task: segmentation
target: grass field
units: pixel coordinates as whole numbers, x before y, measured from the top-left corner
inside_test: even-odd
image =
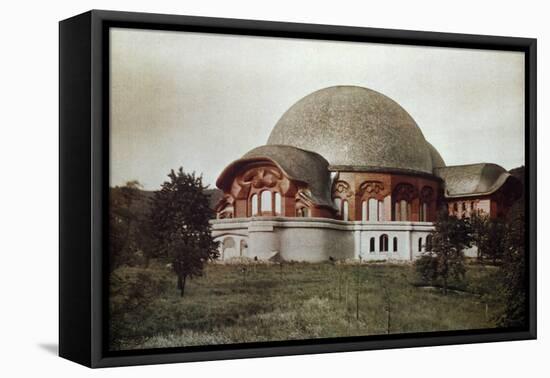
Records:
[[[504,308],[498,296],[497,268],[469,264],[465,280],[458,284],[445,296],[438,288],[419,286],[413,266],[401,264],[314,264],[296,263],[280,265],[272,264],[211,264],[206,267],[204,276],[188,281],[184,298],[180,297],[174,273],[166,264],[151,263],[148,268],[124,267],[114,272],[111,281],[111,346],[114,350],[250,342],[415,332],[470,329],[495,327],[495,320]]]

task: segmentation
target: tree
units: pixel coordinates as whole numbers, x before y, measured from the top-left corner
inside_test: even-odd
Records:
[[[471,216],[470,221],[472,229],[472,242],[477,248],[477,258],[482,262],[485,256],[484,250],[487,245],[487,234],[488,224],[490,220],[488,215],[480,211],[474,211]]]
[[[491,259],[493,264],[496,264],[502,257],[504,249],[504,242],[506,230],[505,223],[502,219],[491,219],[488,215],[478,212],[473,214],[471,218],[472,238],[472,242],[478,249],[478,257],[480,260]]]
[[[172,169],[168,176],[170,180],[163,183],[160,190],[154,194],[151,215],[151,219],[157,241],[157,251],[159,256],[167,257],[171,260],[173,269],[177,276],[177,286],[182,297],[184,296],[186,280],[192,277],[202,275],[205,263],[218,257],[218,243],[212,239],[210,222],[212,211],[209,206],[208,196],[203,191],[207,188],[203,185],[202,176],[196,176],[194,172],[189,174],[183,172],[183,167],[176,172]]]
[[[502,316],[499,320],[499,325],[503,327],[517,327],[525,325],[526,315],[527,293],[526,255],[525,240],[525,224],[524,201],[518,201],[511,210],[507,220],[501,268],[502,278],[502,287],[505,304],[504,312]]]
[[[110,230],[109,234],[110,244],[110,271],[114,270],[122,265],[129,264],[132,260],[135,249],[133,245],[133,229],[136,225],[137,217],[132,207],[135,202],[140,199],[140,192],[141,186],[138,181],[131,181],[120,187],[115,187],[110,189],[109,202],[109,224]]]
[[[435,230],[432,233],[432,248],[422,256],[415,263],[415,268],[424,280],[430,280],[432,283],[440,279],[446,296],[448,289],[448,283],[450,278],[461,279],[465,276],[464,254],[463,249],[471,247],[471,228],[469,219],[465,218],[459,219],[453,216],[449,216],[446,211],[441,211],[434,223]]]

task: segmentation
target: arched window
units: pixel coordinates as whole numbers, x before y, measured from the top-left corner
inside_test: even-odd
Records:
[[[395,221],[400,221],[401,219],[400,205],[399,202],[395,202],[394,207],[394,217]]]
[[[458,204],[455,202],[453,205],[453,210],[455,213],[458,212]]]
[[[367,219],[367,203],[366,201],[362,201],[362,213],[361,211],[362,217],[362,221],[366,221]]]
[[[251,202],[252,216],[256,216],[258,213],[258,196],[259,195],[255,194],[251,197]]]
[[[462,202],[462,211],[466,211],[466,203],[464,202]]]
[[[382,234],[380,237],[379,245],[380,251],[381,252],[388,252],[388,237],[386,234]]]
[[[347,200],[344,200],[343,203],[343,219],[344,221],[348,221],[349,219],[349,204]]]
[[[401,200],[400,203],[400,220],[403,221],[408,221],[409,219],[408,202],[405,200]]]
[[[268,190],[264,190],[266,191],[261,192],[261,212],[272,212],[272,193]]]
[[[426,251],[431,252],[432,248],[432,243],[433,239],[432,235],[428,235],[426,238]]]
[[[378,220],[382,222],[383,221],[385,221],[384,210],[384,203],[383,201],[379,201],[378,204]]]
[[[397,237],[393,237],[393,252],[398,252],[398,241]]]
[[[422,238],[419,238],[418,241],[418,252],[422,252]]]
[[[310,215],[310,213],[309,208],[305,207],[300,207],[296,209],[296,216],[299,217],[309,217]]]
[[[342,212],[342,202],[340,198],[339,197],[335,197],[337,198],[334,198],[334,205],[337,210],[338,217],[339,216],[340,216]]]
[[[281,215],[282,213],[282,208],[281,197],[280,193],[276,192],[275,193],[275,212],[277,215]]]
[[[370,198],[368,202],[368,220],[372,222],[378,221],[378,202],[375,198]]]
[[[221,259],[235,257],[235,242],[233,238],[231,237],[226,237],[223,241],[222,250],[222,254]]]
[[[240,256],[246,256],[247,254],[248,245],[246,241],[245,240],[241,240],[240,243]]]
[[[373,237],[370,238],[369,252],[374,253],[375,251],[375,238]]]

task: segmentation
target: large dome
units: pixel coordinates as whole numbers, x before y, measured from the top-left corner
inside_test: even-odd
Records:
[[[412,117],[398,104],[387,96],[367,88],[352,86],[336,86],[319,90],[303,98],[293,105],[281,118],[272,131],[268,140],[269,145],[288,145],[315,152],[326,158],[335,170],[364,170],[395,169],[431,173],[433,168],[431,147]]]

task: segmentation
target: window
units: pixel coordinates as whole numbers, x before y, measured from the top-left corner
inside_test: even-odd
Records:
[[[372,222],[377,221],[378,219],[378,202],[375,198],[370,198],[368,202],[368,220]]]
[[[272,194],[270,191],[266,190],[262,192],[261,193],[261,212],[272,212]]]
[[[458,212],[458,204],[455,202],[453,205],[453,210],[455,213]]]
[[[419,238],[418,241],[418,252],[422,252],[422,238]]]
[[[281,197],[280,193],[276,192],[275,193],[275,212],[277,215],[281,215],[282,214],[282,210]]]
[[[398,241],[397,237],[394,237],[393,240],[393,252],[398,252]]]
[[[222,253],[221,258],[222,260],[228,258],[234,257],[235,253],[235,242],[233,238],[231,237],[227,237],[223,240],[222,249]]]
[[[400,213],[400,209],[399,202],[396,202],[394,206],[394,217],[395,221],[399,221],[401,220]]]
[[[310,216],[310,212],[308,208],[304,207],[301,207],[296,209],[296,216],[299,217],[308,217]]]
[[[340,198],[338,197],[337,196],[334,200],[334,204],[337,210],[337,214],[340,215],[341,215],[342,210],[341,203],[342,202]]]
[[[388,252],[388,237],[386,234],[382,234],[380,237],[380,251],[383,252]]]
[[[366,221],[367,219],[367,203],[366,201],[362,201],[362,221]]]
[[[343,203],[343,220],[348,221],[349,219],[349,205],[348,201],[344,200]]]
[[[432,243],[433,239],[432,235],[428,235],[426,238],[426,247],[425,247],[427,251],[431,252],[432,248]]]
[[[245,257],[247,254],[248,246],[246,241],[245,240],[241,240],[240,243],[240,255],[242,258],[243,254]]]
[[[428,217],[427,214],[428,210],[427,209],[427,203],[423,202],[420,207],[420,215],[419,220],[423,222],[426,222]]]
[[[407,221],[409,220],[408,204],[406,200],[401,200],[400,203],[400,220],[403,221]]]
[[[375,238],[373,237],[370,238],[369,252],[374,253],[375,251]]]
[[[462,211],[466,211],[466,204],[464,201],[462,204]]]
[[[259,195],[255,194],[251,197],[251,202],[252,216],[256,216],[258,213],[258,196]]]

